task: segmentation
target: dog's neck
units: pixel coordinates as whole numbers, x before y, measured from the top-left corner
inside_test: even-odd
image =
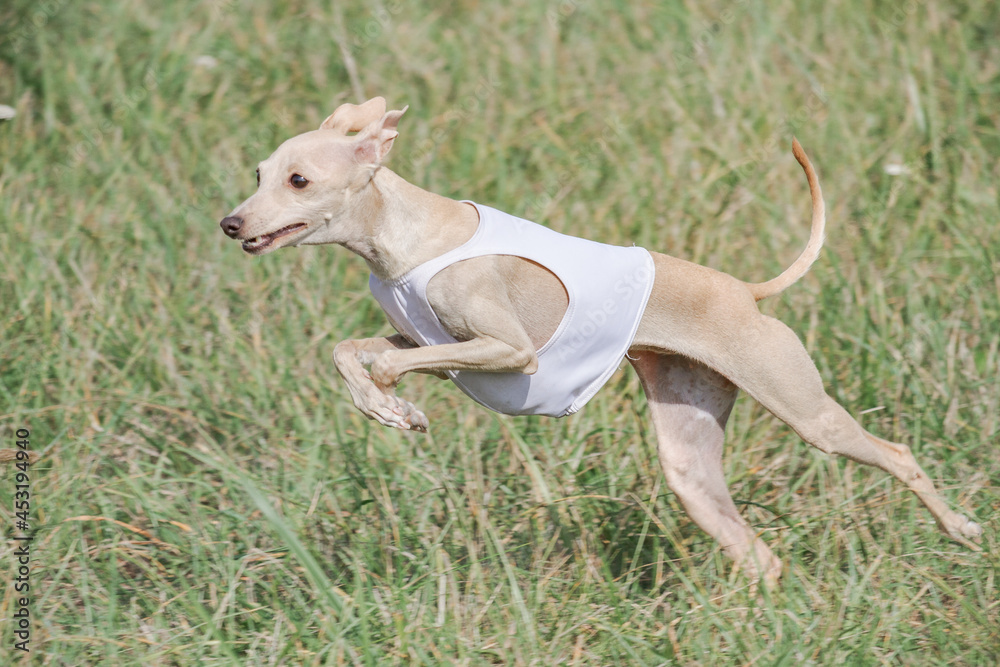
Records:
[[[353,225],[360,233],[342,244],[363,258],[373,273],[382,280],[398,279],[417,266],[459,246],[472,237],[478,225],[478,215],[474,208],[466,204],[429,192],[411,184],[387,168],[379,167],[367,187],[356,195],[352,211]]]

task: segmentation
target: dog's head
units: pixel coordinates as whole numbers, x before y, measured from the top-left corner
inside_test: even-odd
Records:
[[[261,255],[281,247],[304,244],[351,243],[361,231],[356,227],[358,202],[354,196],[367,188],[398,134],[396,127],[406,109],[386,112],[386,101],[377,96],[361,105],[343,104],[323,122],[318,130],[302,134],[286,141],[257,167],[258,190],[221,221],[220,226],[229,237],[241,241],[244,251],[253,255]]]

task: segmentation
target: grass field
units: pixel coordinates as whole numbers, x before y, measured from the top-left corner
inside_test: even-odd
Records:
[[[40,461],[31,467],[31,655],[14,650],[14,540],[1,543],[0,664],[77,665],[996,665],[1000,660],[997,536],[1000,489],[1000,5],[994,2],[597,2],[593,0],[362,3],[138,2],[7,1],[0,9],[0,100],[17,114],[0,125],[0,448],[14,447],[16,429],[27,428]],[[426,437],[382,428],[355,411],[330,359],[336,341],[391,331],[367,289],[366,265],[341,247],[306,247],[251,260],[219,231],[218,220],[254,190],[254,167],[285,138],[316,127],[339,103],[377,95],[409,108],[388,166],[429,191],[480,201],[593,240],[646,246],[757,281],[772,277],[797,256],[808,235],[808,190],[789,148],[794,133],[819,170],[828,204],[828,243],[812,273],[782,296],[761,304],[802,336],[834,397],[878,435],[910,444],[946,499],[985,525],[982,553],[947,541],[912,494],[884,473],[817,453],[748,397],[739,398],[727,432],[726,472],[737,504],[786,564],[777,589],[758,594],[684,513],[661,477],[642,393],[632,371],[619,373],[581,414],[562,420],[495,416],[433,377],[407,377],[399,389],[431,418]],[[14,467],[0,471],[0,517],[5,538],[14,537]]]

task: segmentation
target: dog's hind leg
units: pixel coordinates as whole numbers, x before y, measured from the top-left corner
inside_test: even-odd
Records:
[[[773,584],[781,574],[781,563],[738,512],[725,483],[722,465],[724,429],[738,391],[735,385],[705,366],[681,356],[637,351],[630,355],[648,399],[649,410],[657,437],[659,458],[669,486],[677,495],[689,516],[704,530],[718,541],[724,552],[740,566],[763,577],[768,585]]]
[[[729,276],[656,253],[656,276],[652,295],[633,342],[633,351],[672,352],[703,363],[739,387],[790,427],[808,443],[826,453],[839,455],[882,469],[906,484],[931,512],[944,533],[965,544],[982,533],[980,526],[948,507],[907,446],[878,438],[866,432],[850,414],[825,392],[822,379],[807,350],[789,327],[772,317],[761,314],[744,284]]]
[[[827,453],[840,455],[885,470],[909,487],[933,515],[943,532],[956,540],[973,547],[968,540],[981,534],[981,527],[951,509],[936,490],[928,475],[920,467],[908,446],[879,438],[869,433],[841,406],[825,392],[818,372],[807,352],[793,332],[781,322],[761,315],[756,327],[738,333],[738,340],[730,341],[730,356],[743,358],[732,365],[732,374],[725,372],[728,377],[796,431],[806,442]]]
[[[825,392],[819,373],[804,347],[793,332],[778,320],[756,313],[744,313],[739,327],[725,322],[723,313],[736,311],[731,300],[714,305],[718,326],[711,331],[711,336],[690,334],[683,337],[675,336],[675,350],[703,362],[737,385],[794,430],[808,443],[826,453],[840,455],[888,472],[908,486],[931,512],[944,533],[956,540],[975,548],[967,539],[981,535],[981,528],[975,523],[951,509],[939,494],[906,445],[887,441],[870,434],[841,406]]]

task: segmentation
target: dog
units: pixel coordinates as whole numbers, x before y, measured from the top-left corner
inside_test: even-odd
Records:
[[[824,391],[819,372],[799,339],[786,325],[759,312],[756,303],[793,285],[814,263],[824,242],[825,206],[816,172],[796,139],[792,151],[806,174],[812,200],[811,232],[805,250],[782,274],[763,283],[748,283],[716,270],[642,248],[621,248],[570,237],[478,204],[453,200],[421,189],[382,166],[398,135],[398,122],[407,109],[387,111],[380,96],[359,105],[343,104],[316,129],[287,140],[257,168],[258,190],[221,221],[222,230],[252,256],[290,246],[338,243],[362,257],[371,269],[370,287],[398,333],[389,337],[342,341],[332,356],[358,410],[385,426],[426,432],[429,421],[423,412],[394,393],[399,379],[410,371],[450,378],[473,399],[501,413],[564,416],[580,409],[626,358],[634,368],[645,391],[665,478],[691,518],[718,542],[737,567],[773,586],[783,565],[737,511],[724,480],[722,461],[724,427],[741,388],[818,450],[881,468],[907,485],[927,507],[946,536],[974,548],[981,527],[948,507],[906,446],[871,435]]]

